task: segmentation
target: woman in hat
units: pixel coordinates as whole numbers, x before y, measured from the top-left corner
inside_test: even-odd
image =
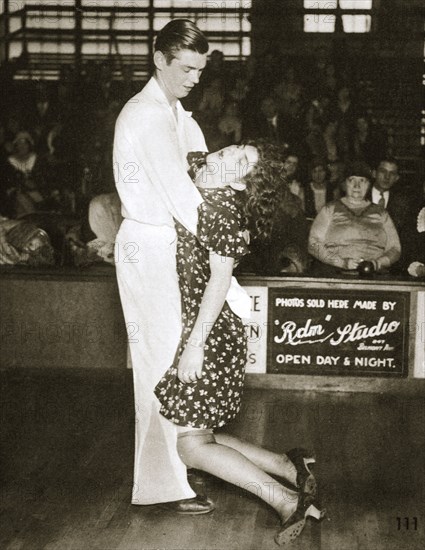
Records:
[[[34,141],[30,133],[26,131],[19,131],[13,142],[14,151],[7,159],[2,183],[4,193],[7,197],[6,204],[2,208],[1,214],[10,218],[16,218],[26,214],[41,210],[45,197],[45,173],[42,160],[34,150]]]
[[[381,206],[374,204],[366,198],[371,182],[371,173],[369,168],[364,162],[355,162],[347,167],[346,177],[344,184],[345,196],[324,206],[315,219],[310,230],[308,249],[310,254],[319,261],[318,272],[323,270],[325,274],[336,270],[356,270],[362,262],[371,262],[373,271],[381,271],[388,268],[399,259],[401,250],[399,237],[396,229],[387,211]]]

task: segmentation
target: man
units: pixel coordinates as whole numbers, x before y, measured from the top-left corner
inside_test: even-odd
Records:
[[[373,173],[375,180],[370,192],[371,194],[370,198],[374,204],[379,204],[386,208],[399,233],[402,231],[405,225],[410,203],[409,196],[398,189],[396,185],[399,180],[398,166],[395,160],[391,159],[383,159],[378,165],[376,170]]]
[[[283,149],[288,147],[287,136],[288,125],[284,123],[278,109],[277,104],[273,97],[268,96],[268,97],[263,98],[260,104],[260,112],[257,117],[252,118],[252,113],[248,115],[245,133],[249,138],[258,139],[262,138],[271,143],[282,146]]]
[[[175,426],[159,414],[159,405],[152,391],[173,361],[181,333],[180,297],[175,263],[176,239],[173,217],[195,234],[197,222],[197,208],[203,200],[187,174],[187,153],[191,151],[206,151],[206,144],[199,126],[183,108],[178,99],[185,98],[197,83],[206,63],[208,44],[204,36],[194,24],[187,20],[173,20],[162,29],[156,40],[154,58],[155,74],[141,91],[127,102],[116,121],[114,148],[114,169],[116,185],[122,204],[123,222],[116,238],[116,265],[119,290],[129,335],[129,344],[133,369],[136,416],[135,464],[132,504],[169,503],[168,507],[179,513],[200,514],[210,512],[214,507],[211,501],[196,496],[187,482],[186,469],[177,453]]]

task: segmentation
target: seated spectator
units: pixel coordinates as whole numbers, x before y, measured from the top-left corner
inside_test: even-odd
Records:
[[[308,219],[314,219],[320,210],[329,202],[333,199],[331,188],[328,180],[328,176],[326,162],[319,159],[312,162],[311,167],[311,180],[303,189],[304,196],[302,200],[305,214]]]
[[[329,174],[329,182],[331,190],[333,200],[340,198],[343,194],[343,190],[342,185],[345,180],[345,163],[337,159],[329,162],[327,166]]]
[[[402,250],[402,266],[412,277],[425,277],[425,181],[423,182],[422,196],[418,200],[412,201],[411,206],[407,218],[407,222],[401,234]]]
[[[316,272],[320,274],[330,274],[339,270],[356,270],[362,262],[368,261],[372,263],[375,271],[381,271],[389,267],[399,259],[401,250],[399,237],[392,221],[388,213],[383,207],[374,204],[366,198],[372,176],[368,166],[360,162],[356,162],[348,166],[346,173],[345,188],[345,196],[324,206],[315,219],[311,227],[308,244],[308,252],[320,262]]]
[[[224,107],[224,114],[219,118],[218,126],[221,136],[222,144],[219,148],[225,147],[231,144],[239,144],[242,136],[242,124],[238,109],[238,104],[234,101],[228,101]]]
[[[27,108],[26,121],[26,127],[30,129],[32,137],[34,136],[36,144],[36,149],[38,153],[43,153],[47,152],[47,135],[57,122],[59,114],[57,101],[53,96],[52,90],[48,85],[46,81],[38,81],[35,86],[34,94],[32,94]]]
[[[199,105],[197,110],[201,114],[203,119],[210,120],[218,117],[221,113],[223,108],[225,96],[224,95],[224,89],[222,79],[218,77],[216,77],[208,83],[205,88]]]
[[[352,158],[356,160],[361,160],[365,162],[370,166],[376,166],[379,161],[384,158],[387,151],[387,137],[384,131],[374,126],[367,115],[361,115],[356,118],[355,123],[355,128],[353,136],[353,150],[351,154]]]
[[[355,107],[351,95],[351,90],[346,86],[344,86],[338,90],[337,99],[331,111],[331,119],[336,120],[337,124],[336,142],[340,157],[344,160],[348,159],[352,149],[352,142],[354,130],[355,112]]]
[[[2,206],[2,213],[8,217],[12,218],[16,218],[25,214],[43,209],[45,200],[47,197],[45,177],[45,166],[42,159],[34,150],[34,141],[31,135],[25,131],[20,131],[16,136],[13,142],[14,150],[13,154],[8,157],[4,167],[2,178],[3,193],[7,195],[7,204]]]
[[[32,266],[53,265],[55,261],[53,247],[52,247],[47,233],[35,225],[23,220],[12,220],[5,218],[0,218],[0,265],[27,265]]]
[[[307,147],[307,152],[308,158],[318,158],[327,159],[327,147],[321,125],[317,122],[313,122],[310,126],[309,131],[305,139],[305,143]]]
[[[412,199],[409,194],[400,188],[398,183],[400,178],[397,163],[395,159],[385,158],[379,162],[376,171],[372,172],[375,180],[369,193],[368,197],[374,204],[378,204],[386,208],[400,235],[408,219],[408,213],[410,209],[410,203]]]
[[[288,139],[290,130],[286,121],[279,112],[276,100],[272,96],[263,98],[260,104],[260,111],[257,116],[251,116],[247,122],[247,125],[244,129],[244,137],[252,139],[263,139],[270,143],[277,145],[282,146],[282,149],[288,146]]]
[[[329,112],[331,101],[329,97],[325,95],[320,95],[312,101],[306,112],[306,118],[307,128],[311,128],[315,124],[319,124],[319,126],[324,127],[329,119]]]
[[[97,237],[87,243],[88,248],[95,250],[98,256],[108,263],[114,263],[114,250],[116,235],[123,219],[121,213],[121,203],[117,193],[111,193],[107,194],[102,194],[95,197],[91,200],[89,207],[89,224],[91,229]]]
[[[290,191],[299,198],[302,208],[304,208],[304,193],[303,186],[301,182],[301,178],[299,175],[299,158],[298,154],[290,150],[286,151],[284,160],[283,167]]]
[[[323,138],[325,143],[326,149],[326,155],[327,159],[331,162],[337,161],[339,155],[337,143],[337,121],[333,120],[329,120],[326,124],[323,131]]]
[[[114,249],[116,236],[120,225],[122,221],[121,210],[121,203],[117,193],[110,193],[96,196],[90,202],[88,209],[88,216],[69,230],[66,236],[68,242],[70,246],[73,264],[79,266],[89,265],[98,262],[106,262],[114,265]]]

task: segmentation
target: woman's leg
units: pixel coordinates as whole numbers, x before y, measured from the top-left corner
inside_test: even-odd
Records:
[[[285,478],[291,483],[296,486],[297,482],[297,471],[291,460],[284,454],[278,454],[267,450],[260,447],[227,434],[221,433],[214,434],[217,443],[235,449],[262,470],[270,474],[276,475]]]
[[[230,446],[216,442],[215,436],[211,433],[207,434],[191,430],[179,435],[177,447],[180,457],[187,466],[206,471],[226,481],[234,484],[256,495],[276,510],[283,522],[291,516],[297,508],[298,498],[297,493],[286,488],[280,484],[264,471],[240,452]]]

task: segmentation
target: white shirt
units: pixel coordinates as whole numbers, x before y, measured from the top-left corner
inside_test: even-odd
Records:
[[[173,216],[190,231],[196,234],[197,216],[197,208],[203,200],[187,173],[188,166],[186,158],[189,151],[208,151],[200,128],[189,112],[185,111],[177,100],[177,120],[169,103],[155,78],[151,78],[144,88],[126,103],[116,122],[113,154],[115,183],[122,203],[122,217],[142,223],[158,226],[165,225],[174,227]]]
[[[379,202],[381,198],[381,191],[380,191],[373,186],[372,189],[372,202],[375,204],[379,204]],[[385,200],[385,207],[386,209],[389,199],[389,191],[387,190],[382,193]]]

